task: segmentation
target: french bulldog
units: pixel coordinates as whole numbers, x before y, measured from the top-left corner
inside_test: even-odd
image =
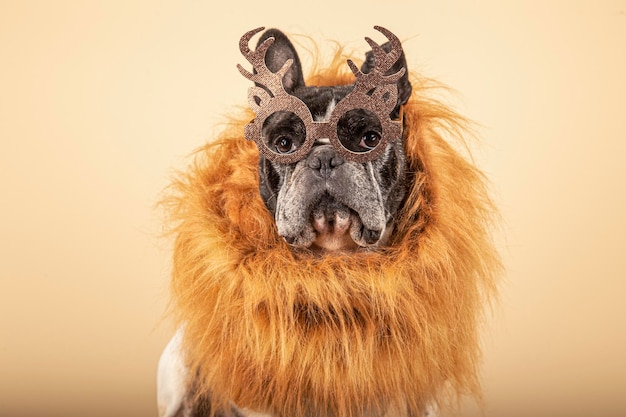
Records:
[[[250,32],[242,38],[240,48],[254,65],[252,73],[240,68],[243,75],[256,83],[249,95],[250,104],[257,113],[257,118],[246,127],[246,138],[257,141],[260,152],[258,167],[260,196],[275,221],[279,235],[296,251],[309,251],[324,256],[330,252],[367,250],[386,245],[393,233],[395,216],[402,206],[408,187],[408,178],[402,128],[402,107],[408,100],[412,91],[404,55],[395,36],[382,28],[377,28],[391,40],[379,46],[366,38],[372,47],[360,69],[348,62],[357,78],[353,85],[311,86],[305,83],[300,59],[292,43],[284,33],[276,29],[270,29],[262,33],[256,47],[256,56],[247,46],[249,39],[260,30]],[[159,364],[158,383],[159,416],[164,417],[194,417],[209,416],[212,412],[210,398],[193,396],[193,377],[185,367],[181,345],[181,329],[164,351]],[[255,411],[241,410],[234,408],[216,413],[238,416],[256,416]],[[281,96],[283,105],[267,103]]]

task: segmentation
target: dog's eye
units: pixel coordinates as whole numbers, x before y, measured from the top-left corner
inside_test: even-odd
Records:
[[[367,131],[363,136],[359,145],[363,148],[370,150],[376,147],[379,143],[381,138],[379,134],[377,132],[371,131]]]
[[[342,146],[352,152],[359,153],[369,152],[378,146],[382,139],[382,125],[376,114],[368,110],[357,108],[348,111],[341,116],[337,123],[337,136]]]
[[[293,152],[295,150],[295,146],[292,139],[286,136],[279,136],[275,141],[275,148],[278,153],[285,154]]]

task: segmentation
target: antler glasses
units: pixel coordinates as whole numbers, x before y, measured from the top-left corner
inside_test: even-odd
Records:
[[[241,65],[237,66],[242,75],[258,85],[249,88],[248,101],[256,116],[254,120],[246,125],[244,134],[246,139],[255,141],[261,153],[270,160],[284,164],[291,164],[305,157],[317,139],[327,138],[340,156],[345,159],[356,162],[366,162],[378,158],[385,149],[388,142],[400,138],[402,134],[402,121],[391,120],[390,115],[397,103],[397,82],[405,73],[405,67],[390,75],[385,75],[399,59],[402,53],[401,43],[395,35],[385,28],[373,27],[389,39],[391,48],[389,53],[369,38],[365,38],[374,53],[375,65],[368,73],[361,72],[351,59],[346,61],[356,78],[353,90],[337,103],[328,120],[323,122],[315,121],[307,105],[297,97],[286,92],[281,80],[294,62],[289,58],[277,72],[271,72],[265,63],[265,54],[274,41],[272,37],[268,38],[252,52],[249,47],[250,39],[265,28],[258,28],[245,33],[240,40],[240,51],[253,66],[254,72],[246,71]],[[352,110],[362,110],[378,119],[381,132],[379,142],[374,146],[357,150],[349,148],[345,139],[338,132],[338,126],[342,117]],[[306,138],[299,146],[282,153],[271,146],[267,138],[263,137],[263,128],[267,119],[278,112],[285,112],[295,116],[301,121],[306,133]]]

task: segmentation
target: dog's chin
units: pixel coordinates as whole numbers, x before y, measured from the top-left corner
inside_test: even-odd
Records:
[[[352,252],[357,250],[361,248],[350,236],[346,235],[339,237],[330,237],[323,235],[317,237],[315,241],[311,244],[310,249],[315,252],[343,251]]]

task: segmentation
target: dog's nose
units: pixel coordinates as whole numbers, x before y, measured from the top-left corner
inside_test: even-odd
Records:
[[[327,178],[334,169],[344,163],[344,159],[337,155],[334,149],[331,145],[322,145],[314,147],[307,159],[307,164],[311,169],[319,171],[323,178]]]

